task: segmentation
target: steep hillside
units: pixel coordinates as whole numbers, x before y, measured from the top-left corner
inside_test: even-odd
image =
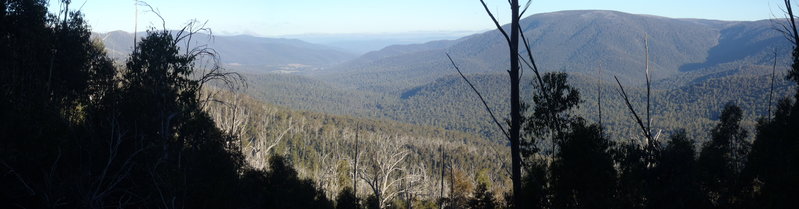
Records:
[[[424,85],[409,89],[394,95],[355,90],[342,90],[324,82],[292,75],[273,74],[250,77],[250,94],[269,103],[305,110],[318,111],[398,121],[413,124],[463,131],[480,135],[494,141],[503,141],[497,129],[476,96],[459,76],[446,76]],[[735,76],[700,79],[689,81],[661,81],[657,85],[673,87],[655,89],[652,94],[654,126],[669,132],[683,127],[700,139],[706,137],[705,132],[717,119],[720,109],[728,102],[734,102],[743,108],[750,128],[756,119],[766,113],[771,79],[769,75],[742,72]],[[603,80],[601,84],[604,121],[611,135],[622,137],[634,137],[638,133],[630,114],[619,95],[617,84]],[[485,97],[494,111],[504,118],[507,111],[507,76],[501,72],[468,76]],[[597,121],[597,79],[591,75],[577,73],[570,76],[570,84],[581,90],[583,102],[575,113],[591,120]],[[637,83],[622,82],[631,98],[638,112],[644,111],[645,88]],[[791,94],[791,84],[784,79],[784,71],[780,71],[776,77],[774,103],[780,98]],[[523,102],[531,103],[532,79],[529,71],[523,80]],[[687,83],[682,86],[675,83]],[[745,71],[751,69],[735,69]]]
[[[619,96],[613,76],[618,76],[632,97],[633,104],[642,112],[645,56],[643,38],[645,33],[649,42],[651,71],[654,78],[653,102],[653,118],[656,126],[666,131],[684,127],[701,139],[725,103],[732,101],[743,107],[750,127],[758,116],[764,115],[775,49],[777,53],[777,95],[790,94],[789,85],[780,73],[786,71],[787,53],[784,37],[773,30],[770,21],[740,22],[688,19],[674,19],[609,11],[564,11],[530,16],[522,21],[523,28],[536,54],[538,65],[545,71],[563,71],[571,74],[571,84],[582,90],[584,103],[576,113],[592,120],[597,120],[595,99],[597,82],[602,81],[604,123],[611,134],[632,138],[637,132],[626,107]],[[501,141],[498,130],[490,121],[486,112],[473,93],[455,72],[444,53],[450,53],[456,62],[488,100],[490,106],[502,117],[507,113],[507,76],[504,72],[507,47],[498,32],[492,31],[454,40],[412,45],[394,46],[366,54],[354,60],[322,70],[295,75],[266,74],[250,76],[250,94],[269,103],[305,110],[360,116],[475,133],[496,141]],[[523,92],[531,92],[531,71],[525,70]],[[522,101],[530,102],[530,93],[525,93]],[[602,77],[596,77],[601,62]]]
[[[592,72],[600,66],[607,72],[602,79],[611,80],[613,75],[619,76],[622,81],[640,83],[645,63],[644,36],[648,39],[651,69],[655,69],[654,80],[677,78],[688,72],[705,75],[720,65],[735,62],[745,65],[769,65],[775,48],[783,58],[787,57],[786,41],[783,36],[773,29],[770,21],[739,22],[687,19],[674,19],[645,15],[638,15],[612,11],[564,11],[533,15],[522,20],[520,24],[531,45],[537,63],[543,71]],[[507,67],[507,45],[497,30],[465,37],[450,46],[431,43],[421,51],[410,53],[384,54],[380,56],[365,56],[312,75],[326,81],[343,84],[353,88],[375,91],[390,92],[425,84],[452,72],[451,65],[444,54],[448,52],[466,73],[487,72],[503,72]]]
[[[706,138],[706,132],[717,119],[723,106],[728,102],[732,102],[744,108],[747,123],[750,129],[757,118],[766,115],[770,84],[770,76],[762,75],[742,75],[711,79],[673,89],[657,89],[652,92],[652,110],[654,127],[669,132],[680,128],[684,128],[699,139]],[[407,91],[402,103],[392,108],[388,108],[388,115],[396,116],[396,120],[417,124],[444,127],[450,129],[481,133],[493,139],[501,139],[497,128],[491,121],[477,97],[460,77],[450,76],[420,87]],[[633,119],[618,92],[618,84],[604,81],[600,85],[602,92],[603,124],[608,128],[609,134],[623,138],[637,136],[638,132]],[[506,87],[508,80],[506,74],[479,74],[468,76],[485,97],[499,117],[506,118],[505,114],[509,111],[506,98],[510,91]],[[580,90],[583,102],[574,113],[597,122],[597,78],[578,74],[571,74],[569,83]],[[640,85],[633,85],[624,81],[625,90],[631,97],[631,102],[640,114],[645,108],[645,88]],[[773,105],[780,98],[788,96],[793,92],[791,83],[780,76],[776,78]],[[526,77],[522,90],[522,102],[531,103],[532,77]]]

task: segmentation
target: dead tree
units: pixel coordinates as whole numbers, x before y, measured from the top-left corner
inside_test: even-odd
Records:
[[[355,147],[354,151],[353,162],[353,193],[357,198],[357,194],[358,168],[358,160],[360,156],[359,149],[359,136],[360,128],[359,124],[356,124],[354,147]]]
[[[771,111],[772,101],[774,89],[774,84],[776,69],[778,55],[776,47],[774,50],[774,60],[772,68],[771,78],[769,95],[767,103],[767,118],[771,118]]]
[[[511,146],[512,175],[513,189],[513,205],[519,208],[521,201],[520,197],[521,187],[521,158],[520,139],[521,121],[522,117],[521,113],[520,86],[521,74],[520,72],[519,37],[521,33],[519,22],[521,16],[526,10],[530,6],[531,0],[528,0],[524,10],[520,12],[520,8],[518,0],[508,0],[511,8],[511,16],[510,33],[507,32],[499,23],[484,1],[480,0],[483,7],[507,42],[509,47],[510,68],[508,71],[510,77],[511,93],[510,97],[511,101],[510,121],[509,122],[510,126],[508,131],[503,127],[490,108],[477,90],[462,73],[455,64],[451,57],[447,55],[455,68],[462,77],[478,95],[495,123],[509,141]]]
[[[600,63],[598,70],[597,83],[597,93],[598,119],[598,123],[601,128],[602,125],[602,115],[601,96],[602,91],[601,88],[602,82],[601,78],[602,66]]]
[[[204,106],[204,111],[210,115],[215,122],[218,128],[229,135],[241,138],[245,137],[246,127],[249,126],[251,110],[243,105],[243,100],[242,95],[234,92],[225,92],[225,96],[215,92],[216,98],[209,98],[213,103]],[[211,92],[216,90],[207,90]]]
[[[262,119],[264,126],[256,133],[256,137],[250,138],[250,142],[247,147],[250,152],[250,162],[253,167],[261,169],[266,168],[270,151],[279,144],[294,127],[293,119],[288,117],[284,125],[273,132],[266,129],[272,127],[269,126],[271,120],[274,120],[273,116],[267,116]]]
[[[379,203],[379,208],[384,208],[387,202],[399,194],[404,192],[402,188],[398,188],[400,183],[409,176],[401,174],[406,172],[406,168],[402,165],[409,153],[403,146],[402,139],[397,139],[382,139],[375,142],[373,151],[369,153],[366,164],[359,172],[359,177],[369,186]]]
[[[646,121],[644,122],[633,107],[626,92],[617,77],[613,76],[619,87],[619,94],[624,100],[626,105],[642,132],[644,136],[641,144],[644,148],[646,155],[645,159],[647,166],[652,166],[656,160],[656,156],[659,149],[658,137],[660,136],[660,130],[656,135],[652,136],[651,125],[651,112],[650,108],[651,104],[650,97],[651,99],[651,83],[650,78],[649,55],[648,36],[645,35],[644,41],[645,47],[645,74],[647,94],[646,95]]]

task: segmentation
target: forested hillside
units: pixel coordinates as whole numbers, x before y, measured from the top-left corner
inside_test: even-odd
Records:
[[[617,93],[618,87],[612,77],[617,76],[633,97],[631,102],[639,108],[643,101],[645,56],[643,43],[646,36],[650,53],[650,60],[654,92],[654,123],[667,132],[682,123],[692,136],[704,138],[700,133],[706,131],[717,118],[719,109],[727,102],[733,101],[745,110],[747,128],[752,128],[755,120],[766,113],[773,65],[776,59],[775,99],[791,94],[790,83],[780,78],[785,76],[789,48],[784,47],[787,42],[780,33],[774,30],[772,21],[737,22],[689,19],[675,19],[610,11],[569,11],[532,15],[521,21],[522,29],[531,42],[532,51],[543,55],[537,62],[543,71],[560,71],[569,73],[575,87],[581,90],[585,102],[576,113],[594,121],[596,109],[597,82],[601,82],[606,125],[613,136],[635,137],[627,108]],[[432,126],[478,134],[500,142],[498,131],[488,119],[484,109],[465,83],[457,76],[445,53],[450,53],[456,63],[473,81],[488,100],[491,107],[502,113],[507,112],[509,90],[503,84],[508,82],[503,70],[507,64],[501,56],[507,48],[497,30],[453,40],[402,46],[394,46],[366,54],[354,60],[327,69],[290,76],[271,74],[252,74],[249,93],[257,98],[270,103],[306,110],[392,120],[419,125]],[[532,71],[525,71],[523,92],[532,92]],[[532,93],[522,93],[528,102]]]
[[[199,48],[195,51],[180,50],[179,43],[184,39],[190,39],[200,28],[192,22],[177,36],[165,29],[148,31],[122,65],[116,65],[106,53],[102,43],[90,39],[91,34],[80,12],[63,9],[61,16],[48,12],[45,1],[12,0],[0,2],[0,75],[0,132],[0,208],[308,208],[333,208],[333,204],[313,181],[299,178],[295,169],[281,156],[270,157],[268,169],[255,168],[247,163],[238,145],[239,139],[220,130],[202,107],[208,104],[201,91],[208,82],[226,82],[232,86],[241,80],[237,76],[210,65],[201,69],[195,65],[197,60],[206,58],[208,48]]]
[[[736,64],[747,66],[771,66],[775,48],[779,52],[781,63],[785,63],[789,49],[784,46],[788,43],[769,20],[744,22],[736,22],[669,18],[646,15],[638,15],[612,11],[586,10],[582,11],[565,11],[532,15],[521,20],[521,29],[529,39],[533,55],[542,57],[535,61],[544,72],[556,71],[572,73],[578,72],[583,73],[592,72],[601,66],[605,71],[601,78],[611,82],[616,75],[623,81],[638,84],[643,83],[644,49],[644,37],[648,38],[654,80],[680,77],[687,72],[701,73],[721,64],[743,61]],[[502,56],[508,49],[499,31],[494,30],[458,39],[454,44],[444,45],[434,42],[425,45],[428,50],[411,53],[402,53],[384,56],[379,59],[367,56],[339,65],[314,75],[319,79],[370,91],[394,91],[426,84],[442,76],[453,74],[451,65],[444,54],[449,52],[465,73],[488,72],[503,72],[508,68],[507,57]]]
[[[451,171],[460,173],[456,181],[471,184],[479,178],[486,178],[495,184],[491,191],[500,194],[506,191],[507,168],[504,163],[507,159],[507,147],[501,144],[485,140],[481,137],[459,132],[387,121],[379,121],[316,113],[295,111],[263,103],[244,95],[218,90],[212,100],[219,101],[206,107],[221,129],[242,139],[241,149],[249,163],[257,168],[266,167],[268,158],[275,154],[285,157],[297,167],[300,176],[312,179],[324,190],[329,198],[333,199],[346,187],[352,187],[357,143],[358,172],[368,176],[358,178],[358,196],[365,197],[375,194],[375,189],[386,193],[381,204],[405,204],[398,195],[413,195],[404,197],[427,201],[433,205],[442,191],[436,185],[444,183],[445,193],[450,194],[451,179],[441,183],[441,167],[445,165],[448,179]],[[372,189],[373,178],[384,178],[386,184]],[[378,171],[371,166],[390,166]],[[396,170],[394,174],[379,173]]]
[[[512,110],[520,110],[508,117],[508,74],[504,74],[507,49],[495,30],[457,40],[386,48],[332,68],[323,67],[344,60],[348,55],[296,41],[238,37],[218,49],[191,40],[210,39],[203,24],[192,20],[179,31],[152,27],[132,44],[129,54],[104,45],[109,40],[123,40],[131,37],[95,39],[82,13],[65,0],[61,9],[48,8],[44,0],[4,0],[0,2],[0,104],[0,208],[343,208],[353,209],[446,208],[553,208],[697,208],[701,209],[756,208],[792,209],[799,205],[799,51],[799,36],[790,0],[785,0],[788,16],[785,34],[775,34],[764,21],[738,22],[666,18],[606,11],[570,11],[534,15],[513,26],[512,40],[519,38],[518,29],[530,37],[544,72],[524,67],[510,71],[512,80],[522,79]],[[255,71],[231,71],[223,56],[256,62],[267,56],[295,61],[297,54],[315,55],[302,60],[315,68],[293,73],[298,65],[279,63],[281,73],[261,73],[263,63],[248,63]],[[472,84],[499,117],[492,121],[476,94],[468,88]],[[654,89],[640,85],[648,82],[649,69],[655,74]],[[445,51],[456,57],[450,64],[437,58]],[[450,73],[456,64],[468,72],[460,77]],[[263,50],[280,49],[286,52],[259,53]],[[640,39],[639,30],[652,37]],[[250,52],[228,51],[243,47]],[[519,52],[508,53],[516,60]]]
[[[333,84],[294,75],[267,74],[263,75],[248,75],[249,93],[260,100],[284,107],[397,121],[420,125],[437,127],[481,135],[495,141],[501,142],[499,131],[489,119],[485,110],[463,80],[457,76],[445,76],[428,84],[405,90],[396,94],[385,94],[341,88]],[[679,79],[667,79],[655,82],[653,94],[653,110],[654,126],[668,133],[677,128],[686,128],[689,134],[702,141],[707,137],[704,133],[718,117],[720,108],[729,101],[744,108],[744,119],[747,129],[753,129],[756,119],[767,114],[771,80],[770,69],[761,69],[742,68],[732,76],[693,78],[689,76]],[[597,87],[602,90],[602,102],[605,125],[611,135],[626,138],[637,136],[631,116],[618,92],[618,85],[614,82],[598,80],[591,74],[574,73],[569,80],[582,93],[584,102],[575,113],[591,120],[597,120]],[[508,89],[503,86],[508,80],[506,75],[498,73],[482,73],[467,76],[485,96],[490,106],[500,113],[507,112],[506,97]],[[784,79],[784,68],[780,68],[775,78],[775,88],[772,100],[772,110],[778,98],[792,95],[794,85]],[[644,108],[645,86],[622,82],[636,108]],[[531,72],[527,72],[523,89],[523,101],[530,103],[533,89]]]

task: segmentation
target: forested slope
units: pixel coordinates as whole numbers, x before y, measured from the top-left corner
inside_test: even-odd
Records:
[[[210,104],[206,109],[216,121],[220,128],[243,139],[240,146],[248,162],[257,168],[266,167],[268,158],[274,154],[285,156],[297,167],[300,176],[312,179],[325,190],[331,199],[347,186],[352,187],[356,150],[356,139],[358,144],[358,172],[367,178],[355,178],[358,183],[358,195],[364,197],[374,194],[368,179],[385,177],[396,185],[380,187],[386,194],[404,192],[412,193],[421,200],[436,200],[441,190],[436,186],[441,177],[441,165],[462,172],[459,181],[474,182],[478,174],[494,183],[493,191],[501,193],[506,191],[507,169],[504,163],[507,159],[507,148],[504,144],[486,140],[481,137],[457,131],[450,131],[440,128],[411,125],[390,121],[383,121],[292,110],[264,103],[241,94],[218,90],[213,90],[220,93],[215,94],[214,100],[221,102]],[[396,174],[376,174],[373,166],[384,166],[391,163],[397,163],[389,169],[397,169]],[[449,194],[451,182],[445,182],[445,192]],[[394,201],[393,197],[384,197],[386,201]],[[400,181],[405,181],[405,185],[399,185]]]

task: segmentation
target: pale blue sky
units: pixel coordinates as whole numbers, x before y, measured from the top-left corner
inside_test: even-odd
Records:
[[[476,31],[492,29],[493,25],[485,13],[478,0],[264,0],[227,0],[221,1],[199,0],[148,0],[149,4],[158,9],[167,21],[167,27],[176,28],[193,19],[208,21],[208,26],[217,34],[247,34],[263,36],[270,36],[298,34],[379,33],[392,33],[434,31]],[[592,9],[613,10],[639,14],[648,14],[678,18],[695,18],[729,20],[757,20],[771,18],[772,14],[780,14],[782,0],[534,0],[531,10],[525,15],[564,10]],[[105,32],[116,30],[133,31],[136,11],[133,0],[73,0],[71,8],[76,8],[83,5],[82,9],[94,31]],[[160,26],[160,22],[146,8],[139,6],[139,31],[143,31],[148,26]],[[486,0],[490,7],[500,18],[503,23],[509,22],[507,0]],[[51,0],[51,10],[58,11],[58,0]]]

